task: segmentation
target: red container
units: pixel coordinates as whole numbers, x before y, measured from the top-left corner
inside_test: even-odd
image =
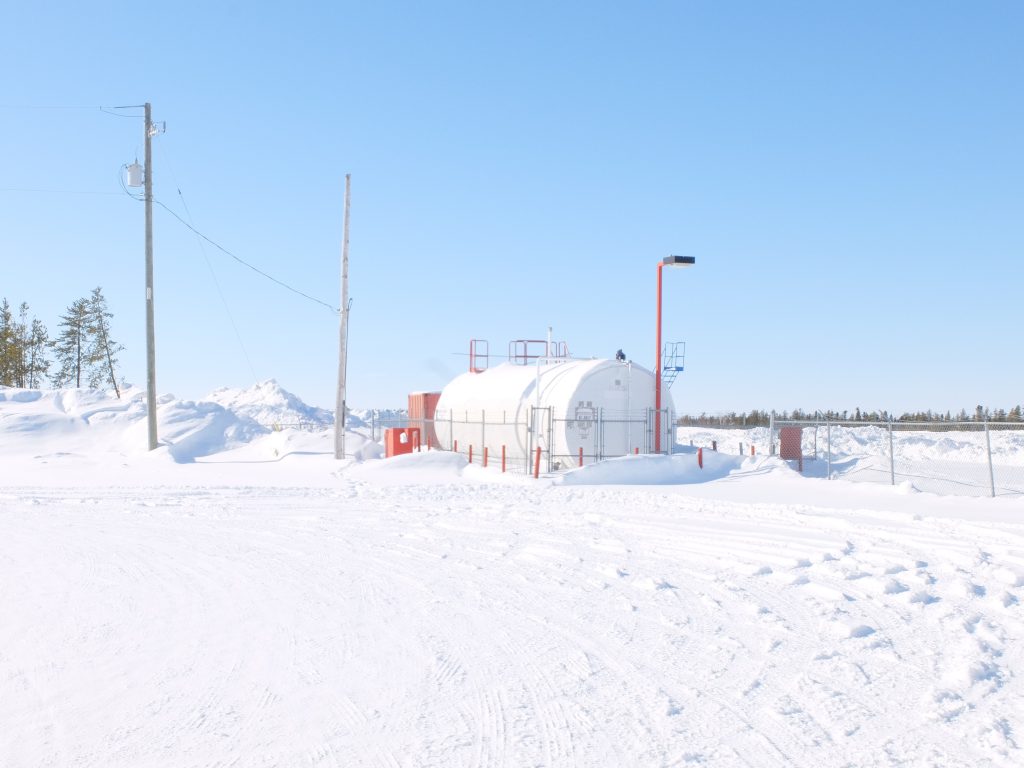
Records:
[[[418,392],[408,394],[408,424],[421,430],[425,446],[431,449],[439,449],[440,447],[434,427],[434,421],[436,407],[441,395],[439,392]]]
[[[417,427],[408,427],[404,428],[387,428],[384,433],[385,453],[387,458],[412,452],[419,449],[421,445],[421,430]]]

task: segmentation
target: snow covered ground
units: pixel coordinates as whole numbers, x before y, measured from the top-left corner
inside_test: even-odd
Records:
[[[382,461],[379,447],[357,432],[346,437],[353,459],[334,461],[332,434],[266,427],[308,420],[302,403],[271,383],[193,403],[164,398],[159,410],[161,449],[147,453],[144,397],[135,391],[120,401],[92,391],[0,391],[0,766],[848,766],[1007,766],[1023,764],[1024,498],[960,498],[893,487],[801,476],[776,458],[706,452],[702,471],[687,445],[674,457],[629,457],[538,480],[468,465],[458,456],[435,451]]]

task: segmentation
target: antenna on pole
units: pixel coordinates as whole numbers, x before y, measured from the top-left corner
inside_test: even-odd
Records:
[[[350,189],[350,174],[346,174],[345,181],[344,220],[343,233],[340,320],[338,382],[335,416],[335,458],[339,460],[345,458],[346,382],[348,319],[350,304],[348,297],[348,268]]]

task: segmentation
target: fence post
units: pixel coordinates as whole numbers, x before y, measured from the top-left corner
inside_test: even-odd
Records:
[[[755,456],[755,448],[754,444],[751,444],[750,447],[750,454],[751,456]]]
[[[528,412],[526,452],[524,458],[525,473],[529,474],[529,466],[531,458],[533,454],[533,448],[535,440],[535,411],[534,406],[530,406]]]
[[[453,452],[458,453],[458,441],[456,438],[453,442]]]
[[[994,480],[994,476],[991,447],[989,427],[987,419],[984,423],[989,472],[990,478],[991,495],[993,498],[996,496]]]
[[[890,415],[889,422],[889,432],[890,454],[890,463],[891,485],[895,485],[894,462],[894,449],[893,426],[893,422]]]
[[[774,422],[775,415],[773,410],[769,421],[769,455],[774,456],[775,452],[774,431],[775,431]]]
[[[471,444],[469,445],[468,458],[468,462],[469,464],[473,464],[473,445]]]
[[[548,418],[548,429],[547,433],[548,439],[548,451],[547,472],[551,472],[553,468],[553,453],[554,441],[553,437],[554,431],[553,406],[547,406]]]
[[[583,448],[581,445],[579,448],[579,459],[578,466],[581,467],[583,466]]]
[[[698,448],[697,454],[698,464],[699,468],[703,468],[703,447]]]
[[[501,449],[501,470],[503,474],[506,470],[506,448],[505,444],[502,444]]]
[[[718,441],[714,440],[712,442],[712,450],[716,452],[717,452],[717,442]]]
[[[739,442],[739,455],[742,456],[743,454],[743,443],[741,442]]]
[[[482,462],[482,466],[487,469],[488,463],[488,449],[486,445],[483,447]]]
[[[541,448],[538,444],[535,449],[534,474],[535,479],[539,478],[539,473],[541,452]]]
[[[481,414],[481,445],[486,447],[486,411],[482,409]]]
[[[830,420],[827,424],[827,479],[832,480],[831,469],[831,423]]]

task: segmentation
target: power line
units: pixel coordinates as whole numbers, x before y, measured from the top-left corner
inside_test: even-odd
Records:
[[[200,231],[161,201],[154,198],[153,202],[162,207],[183,225],[199,237],[244,266],[286,289],[308,300],[325,307],[335,314],[339,313],[338,309],[333,306],[299,290],[270,275],[242,259]],[[142,198],[132,194],[124,184],[123,176],[119,174],[120,183],[125,194],[137,201],[142,201]],[[178,192],[184,205],[184,199],[179,187]],[[191,216],[185,204],[186,212]],[[126,167],[122,164],[121,171]]]
[[[248,366],[254,382],[258,383],[258,378],[244,343],[239,329],[230,310],[225,296],[202,241],[197,235],[196,242],[207,266],[214,284],[233,329],[243,356]],[[193,218],[180,188],[177,191],[186,214],[191,222]]]
[[[303,297],[310,301],[325,307],[334,313],[340,312],[337,308],[297,289],[272,276],[242,259],[201,232],[180,216],[172,209],[159,200],[153,201],[162,207],[184,226],[225,254],[244,266],[291,292]]]
[[[129,114],[122,114],[112,110],[129,109],[142,109],[145,105],[137,105],[110,107],[91,105],[36,105],[0,104],[0,109],[32,111],[34,110],[43,111],[48,110],[87,111],[98,110],[106,114],[119,117],[134,118],[139,118],[144,117],[141,115]]]
[[[95,195],[107,196],[108,195],[116,196],[120,193],[114,192],[108,192],[84,190],[68,190],[54,189],[32,188],[0,188],[0,192],[35,193],[62,194]]]

